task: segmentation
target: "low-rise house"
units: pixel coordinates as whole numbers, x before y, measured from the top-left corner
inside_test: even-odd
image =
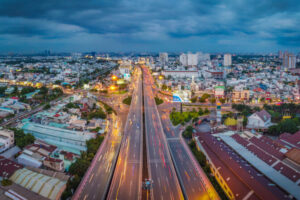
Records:
[[[58,171],[62,171],[60,172],[64,171],[64,164],[63,160],[50,157],[46,157],[43,161],[43,165],[53,170]]]
[[[267,111],[263,110],[261,111],[255,112],[255,113],[248,117],[248,123],[247,128],[262,129],[266,129],[272,125],[271,120],[271,116]]]
[[[14,132],[10,130],[5,129],[1,129],[3,130],[0,130],[0,152],[2,152],[6,150],[11,147],[14,143]]]
[[[244,100],[248,101],[250,97],[250,91],[248,90],[234,90],[232,93],[232,101],[244,101]]]
[[[23,168],[23,166],[11,160],[7,159],[4,157],[0,156],[0,180],[2,179],[6,179],[10,177],[16,170]]]

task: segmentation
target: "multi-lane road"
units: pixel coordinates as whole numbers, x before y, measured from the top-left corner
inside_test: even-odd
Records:
[[[154,99],[153,88],[153,79],[148,69],[145,67],[138,71],[133,81],[134,89],[130,108],[124,128],[119,124],[122,120],[117,120],[115,115],[110,126],[110,131],[97,153],[90,168],[84,178],[72,199],[88,200],[99,199],[123,199],[138,200],[142,199],[142,177],[143,167],[147,167],[149,179],[153,181],[152,187],[147,194],[146,199],[166,199],[171,200],[184,199],[219,199],[218,196],[207,178],[188,148],[186,144],[180,136],[178,129],[174,129],[166,113],[162,113],[162,119],[160,116]],[[147,166],[143,166],[143,156],[147,155]],[[143,152],[143,140],[145,140],[146,146],[146,152]],[[120,134],[124,129],[124,135]],[[145,132],[145,138],[142,137]]]
[[[114,115],[112,115],[112,119],[109,128],[109,132],[102,144],[100,148],[95,156],[91,165],[89,169],[86,173],[81,183],[78,187],[75,194],[73,196],[73,200],[96,200],[105,199],[109,186],[110,181],[113,174],[115,164],[120,147],[121,137],[122,122]]]
[[[142,95],[142,91],[141,72],[139,69],[137,76],[137,80],[135,80],[135,89],[133,93],[132,98],[130,109],[124,131],[124,135],[122,141],[120,152],[111,185],[107,199],[125,199],[135,200],[141,199],[142,179],[142,172],[143,158],[142,160],[143,152],[142,148],[143,132],[143,124]]]
[[[190,151],[182,137],[180,135],[180,131],[179,127],[174,128],[169,118],[168,112],[165,112],[165,110],[161,110],[161,118],[163,127],[174,163],[184,194],[185,198],[190,200],[205,199],[210,199],[214,200],[219,198],[216,192],[210,182]]]
[[[149,71],[147,68],[143,68],[144,83],[144,101],[145,123],[145,127],[147,150],[147,160],[148,164],[149,176],[153,181],[153,185],[150,194],[151,199],[169,199],[167,200],[183,199],[183,194],[180,187],[167,145],[159,115],[154,98],[153,91],[152,93],[153,80]]]

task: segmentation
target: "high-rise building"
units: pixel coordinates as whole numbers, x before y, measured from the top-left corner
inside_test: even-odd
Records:
[[[188,66],[193,66],[198,65],[198,55],[196,54],[189,53],[187,54],[188,64],[187,62]]]
[[[194,54],[189,52],[190,53],[184,54],[183,52],[180,56],[180,63],[184,66],[194,66],[198,65],[198,53]]]
[[[231,54],[224,54],[224,59],[223,64],[224,66],[228,66],[232,65],[232,58]]]
[[[296,56],[293,54],[286,51],[283,55],[283,62],[282,66],[286,69],[296,68]]]
[[[168,53],[164,52],[160,53],[159,54],[159,59],[161,64],[163,65],[167,65],[168,61]]]
[[[198,58],[198,62],[205,61],[209,61],[210,59],[210,54],[207,53],[197,52]]]
[[[179,58],[181,65],[186,66],[188,65],[188,58],[187,54],[182,53]]]
[[[283,58],[283,53],[280,49],[278,52],[278,58],[281,59]]]

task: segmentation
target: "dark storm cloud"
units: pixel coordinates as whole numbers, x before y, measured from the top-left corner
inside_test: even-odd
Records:
[[[84,37],[85,43],[96,44],[90,48],[95,48],[104,41],[110,41],[112,45],[119,43],[129,46],[134,50],[143,43],[161,44],[165,46],[156,46],[149,50],[158,50],[166,46],[171,50],[180,50],[174,43],[182,44],[182,49],[188,49],[189,40],[198,41],[205,50],[209,45],[217,51],[219,46],[230,41],[236,41],[235,44],[247,45],[251,40],[265,44],[272,45],[267,47],[262,45],[258,48],[267,50],[282,47],[299,48],[300,44],[300,10],[300,5],[297,0],[194,0],[172,0],[166,1],[158,0],[53,0],[0,0],[0,39],[7,37],[24,42],[33,37],[38,38],[35,42],[45,43],[49,40],[56,40],[58,45],[68,43],[73,40],[73,47],[83,45],[76,40]],[[226,47],[228,51],[242,48],[237,46]],[[108,44],[100,46],[105,50]]]

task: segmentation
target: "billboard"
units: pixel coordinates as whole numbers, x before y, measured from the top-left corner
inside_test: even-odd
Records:
[[[130,74],[128,73],[124,73],[123,75],[125,80],[128,80],[129,82],[130,78]]]
[[[174,91],[173,94],[173,102],[190,102],[190,100],[191,92],[189,91],[179,90],[181,91]]]

